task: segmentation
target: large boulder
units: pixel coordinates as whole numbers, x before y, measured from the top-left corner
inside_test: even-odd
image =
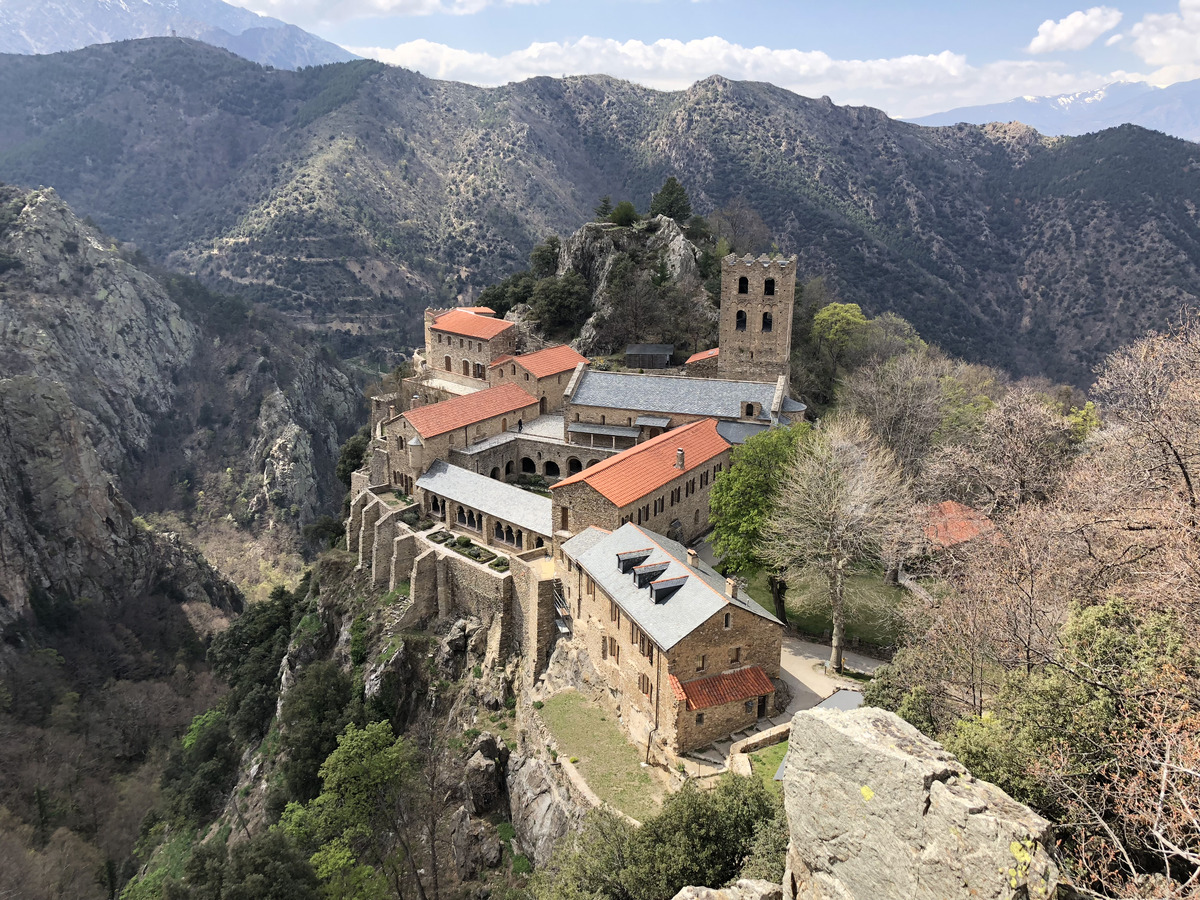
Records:
[[[952,755],[897,716],[876,708],[861,708],[853,711],[813,710],[798,713],[793,720],[784,781],[790,840],[783,890],[787,900],[995,900],[1053,897],[1060,872],[1048,847],[1052,846],[1051,824],[991,784],[975,779]]]
[[[717,889],[702,887],[684,887],[672,900],[782,900],[782,891],[780,885],[758,879],[743,879],[728,887]]]
[[[451,848],[458,877],[464,881],[471,879],[484,869],[498,866],[502,857],[501,843],[495,829],[483,822],[472,818],[465,807],[460,807],[454,815],[451,822]]]
[[[555,778],[548,761],[536,756],[525,756],[514,753],[508,761],[506,783],[509,796],[512,823],[520,851],[530,858],[536,867],[545,865],[550,859],[557,841],[570,831],[577,829],[590,804],[573,798],[569,787]]]

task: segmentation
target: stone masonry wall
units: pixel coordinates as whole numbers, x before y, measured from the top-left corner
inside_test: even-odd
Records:
[[[501,444],[482,451],[473,451],[469,448],[451,450],[448,462],[482,475],[508,481],[514,480],[522,474],[529,474],[528,469],[531,463],[533,472],[553,480],[571,474],[573,462],[581,468],[589,467],[612,455],[615,451],[585,448],[526,438],[510,429],[508,440]],[[553,468],[547,471],[547,463],[553,463],[559,474],[553,475]]]
[[[457,376],[449,379],[461,383],[478,386],[481,390],[487,386],[487,369],[491,362],[502,355],[516,352],[516,328],[508,328],[488,341],[441,332],[435,327],[430,329],[432,343],[427,346],[427,356],[428,364],[438,377]],[[450,360],[448,369],[446,362],[447,356]],[[462,371],[465,362],[468,371]],[[460,380],[465,377],[470,380],[464,382]],[[481,371],[482,377],[475,375]]]
[[[722,278],[718,367],[719,377],[738,380],[771,381],[790,373],[790,347],[796,271],[796,257],[772,260],[764,255],[755,260],[747,257],[740,259],[731,254],[722,260]],[[770,331],[766,330],[765,316],[770,316]],[[766,293],[767,285],[773,283],[773,294]]]

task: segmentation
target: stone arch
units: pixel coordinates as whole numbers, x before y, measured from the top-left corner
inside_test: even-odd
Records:
[[[507,526],[504,533],[505,537],[504,538],[506,542],[511,544],[515,542],[514,532],[511,526]]]
[[[775,296],[775,291],[776,283],[774,278],[767,278],[764,283],[764,296]]]
[[[544,463],[543,470],[543,474],[548,477],[558,477],[560,474],[560,469],[558,463],[552,460],[548,460]]]
[[[583,467],[582,462],[577,458],[571,456],[568,460],[568,474],[573,475],[581,471]]]
[[[742,294],[748,294],[748,279],[745,275],[740,278],[739,276],[737,293]]]
[[[465,525],[467,521],[466,514],[463,507],[460,505],[458,505],[456,513],[456,521],[461,524]]]
[[[497,521],[494,531],[493,535],[495,540],[502,541],[504,540],[504,530],[501,524]]]
[[[470,528],[475,529],[479,528],[479,523],[473,510],[469,510],[467,517],[467,526]]]
[[[764,312],[762,316],[762,331],[765,333],[773,331],[773,316],[771,312]]]
[[[506,432],[508,429],[508,420],[505,416],[503,419],[502,417],[501,428],[502,432]]]
[[[544,541],[542,537],[537,537],[535,541],[535,549],[544,547]]]
[[[592,459],[588,461],[588,462],[585,468],[589,468],[597,464],[600,460]]]
[[[513,462],[514,461],[510,460],[505,463],[504,473],[506,477],[513,475]]]
[[[736,311],[735,324],[735,331],[744,332],[747,326],[747,316],[745,311],[740,309]]]
[[[523,549],[523,533],[521,530],[517,530],[516,535],[516,543],[515,545],[518,550]]]
[[[500,467],[493,467],[491,470],[490,477],[493,479],[498,480],[502,479]]]
[[[536,464],[530,457],[522,457],[520,463],[522,473],[529,474],[536,474]]]

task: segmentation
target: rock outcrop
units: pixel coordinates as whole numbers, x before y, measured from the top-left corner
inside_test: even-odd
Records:
[[[780,885],[756,879],[742,879],[730,886],[722,889],[715,889],[703,887],[684,887],[672,900],[782,900],[782,890]]]
[[[1051,851],[1051,824],[991,784],[975,779],[952,755],[895,715],[872,707],[853,711],[813,710],[798,713],[793,720],[784,784],[790,841],[782,894],[789,900],[999,900],[1055,897],[1060,873]]]
[[[547,760],[534,756],[523,756],[515,753],[509,758],[506,778],[512,822],[520,849],[536,866],[545,865],[550,859],[557,841],[566,834],[577,827],[584,813],[590,806],[582,806],[573,800],[568,789],[555,776]]]

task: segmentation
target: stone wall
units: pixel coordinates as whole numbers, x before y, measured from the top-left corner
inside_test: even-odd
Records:
[[[783,787],[790,839],[783,888],[787,900],[1005,900],[1054,897],[1059,881],[1051,824],[988,782],[976,780],[953,756],[898,717],[882,710],[865,707],[853,711],[811,710],[799,713],[793,718]]]
[[[790,372],[790,347],[797,257],[770,260],[765,254],[757,259],[747,257],[740,259],[731,254],[722,260],[722,296],[719,325],[718,373],[721,378],[755,381],[773,381],[781,375],[788,376]]]
[[[542,550],[510,556],[510,571],[512,576],[514,596],[512,633],[515,641],[519,641],[530,683],[545,669],[558,636],[554,603],[555,579],[544,577],[546,555]]]
[[[507,441],[478,450],[471,447],[452,450],[447,460],[452,464],[498,480],[514,481],[522,474],[538,474],[551,481],[577,472],[613,455],[616,451],[609,449],[590,449],[523,436],[509,429]]]
[[[487,387],[487,370],[492,361],[502,355],[516,352],[516,328],[509,328],[489,340],[484,340],[456,335],[440,331],[435,327],[431,327],[428,332],[432,343],[427,345],[427,363],[436,376],[464,384],[477,386],[482,389]]]
[[[540,401],[542,413],[555,413],[563,408],[563,395],[573,374],[573,369],[540,378],[535,377],[521,365],[518,359],[488,368],[488,386],[497,386],[507,383],[515,383]]]

